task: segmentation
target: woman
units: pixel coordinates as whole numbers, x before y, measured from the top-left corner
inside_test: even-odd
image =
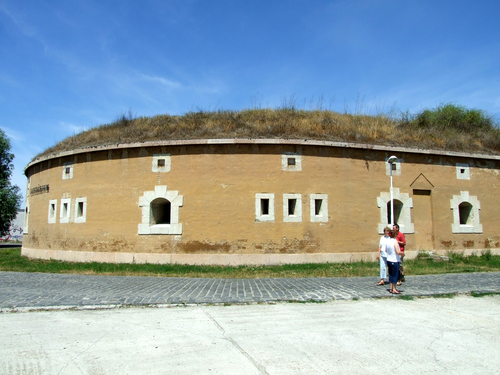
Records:
[[[385,280],[387,276],[387,257],[386,246],[387,242],[391,240],[390,235],[391,231],[389,227],[384,227],[384,235],[380,238],[378,255],[377,255],[376,259],[379,260],[380,268],[380,282],[376,285],[385,285]]]
[[[390,289],[390,293],[395,294],[401,294],[401,292],[397,290],[396,285],[398,281],[399,275],[399,269],[400,255],[403,254],[400,250],[399,244],[395,238],[390,238],[386,244],[387,262],[389,277]],[[393,236],[393,231],[388,227],[384,229],[384,234],[387,228]]]

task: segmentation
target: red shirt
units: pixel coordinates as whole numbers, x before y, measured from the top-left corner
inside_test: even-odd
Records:
[[[404,234],[402,232],[398,232],[398,233],[395,238],[398,242],[398,243],[401,242],[405,243],[405,244],[399,244],[401,253],[402,252],[404,252],[404,248],[405,248],[406,240]]]

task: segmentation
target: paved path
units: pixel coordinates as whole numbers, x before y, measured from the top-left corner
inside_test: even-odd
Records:
[[[396,297],[388,293],[388,286],[376,286],[377,277],[329,278],[284,278],[238,279],[177,278],[157,277],[103,276],[5,272],[0,272],[0,309],[5,310],[24,308],[60,308],[115,305],[123,305],[204,304],[270,303],[289,301],[324,301],[392,297]],[[406,276],[406,282],[399,288],[405,296],[426,296],[438,294],[463,294],[473,292],[500,292],[500,272],[418,276]]]

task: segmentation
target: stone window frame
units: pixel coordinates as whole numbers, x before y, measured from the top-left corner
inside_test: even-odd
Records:
[[[302,156],[301,152],[283,152],[282,155],[281,167],[282,171],[291,171],[293,172],[302,171]],[[289,164],[289,159],[294,159],[294,164]]]
[[[74,215],[74,222],[77,223],[84,223],[86,222],[87,204],[87,198],[85,197],[78,197],[80,198],[75,198]],[[78,215],[79,211],[79,204],[83,202],[82,213],[80,216]]]
[[[275,222],[275,193],[255,193],[255,222]],[[262,212],[262,199],[269,199],[268,215],[264,215]]]
[[[328,194],[310,194],[310,222],[328,222]],[[320,215],[316,215],[316,200],[322,200],[321,211]]]
[[[386,171],[386,175],[389,176],[391,175],[391,164],[395,166],[395,168],[392,172],[392,175],[395,176],[401,176],[402,170],[402,164],[404,161],[403,159],[399,159],[399,157],[395,162],[391,163],[389,163],[386,161],[390,158],[386,158],[385,161]]]
[[[480,219],[479,210],[481,209],[479,201],[476,196],[470,196],[469,191],[461,191],[459,195],[454,195],[452,199],[450,199],[450,208],[452,209],[453,213],[452,233],[460,234],[461,233],[474,233],[483,234],[483,229],[482,224],[480,224]],[[464,202],[468,203],[473,207],[469,215],[469,219],[467,224],[460,224],[460,204],[464,203]]]
[[[72,179],[73,177],[74,166],[74,162],[63,163],[62,178],[64,180]],[[68,170],[68,173],[65,172],[67,172]],[[69,167],[69,170],[68,169]]]
[[[139,197],[139,206],[142,212],[142,222],[138,224],[138,235],[182,235],[182,225],[179,221],[179,209],[183,204],[183,196],[177,191],[168,191],[166,184],[159,186],[155,186],[154,191],[147,191],[143,193],[143,196]],[[171,206],[170,224],[151,224],[152,214],[151,203],[158,198],[164,199],[170,202]]]
[[[48,223],[51,224],[56,223],[57,219],[57,204],[58,200],[56,199],[51,199],[53,200],[49,200],[48,213]],[[54,208],[52,211],[52,207]]]
[[[283,222],[302,222],[302,194],[283,194]],[[292,215],[289,214],[289,199],[296,199],[295,213]]]
[[[405,233],[415,233],[414,224],[411,220],[411,210],[413,207],[413,199],[409,197],[409,193],[401,193],[399,188],[393,188],[393,200],[399,200],[403,205],[401,210],[400,219],[397,223],[400,227],[401,232]],[[384,228],[391,223],[387,223],[388,213],[387,206],[391,199],[390,192],[381,192],[379,197],[377,197],[377,205],[380,210],[380,221],[378,224],[378,230],[379,234],[384,234]]]
[[[456,163],[456,173],[457,179],[468,180],[470,180],[470,165],[465,163]]]
[[[171,154],[167,153],[163,153],[165,154],[153,154],[152,161],[152,172],[158,173],[169,172],[171,169]],[[164,166],[159,166],[159,162],[160,160],[164,160]]]
[[[29,230],[29,222],[30,208],[30,204],[28,199],[27,198],[25,205],[24,225],[23,230],[23,234],[28,234]]]
[[[71,218],[71,198],[62,198],[60,204],[60,209],[59,218],[60,223],[69,223]],[[66,210],[65,208],[64,210],[65,206],[66,204]]]

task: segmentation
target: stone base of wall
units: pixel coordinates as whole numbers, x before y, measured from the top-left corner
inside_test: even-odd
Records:
[[[201,265],[224,265],[228,266],[251,265],[268,265],[314,263],[336,263],[362,261],[371,262],[376,262],[377,252],[353,253],[329,253],[307,254],[161,254],[139,253],[97,252],[78,251],[33,249],[22,247],[21,255],[31,258],[48,260],[52,259],[73,262],[131,263],[144,264],[178,264]],[[487,250],[476,249],[456,251],[468,255],[474,253],[479,254]],[[407,251],[404,259],[413,259],[418,255],[418,251]],[[446,255],[448,250],[432,251],[438,255]],[[491,254],[500,255],[500,249],[491,249]]]

